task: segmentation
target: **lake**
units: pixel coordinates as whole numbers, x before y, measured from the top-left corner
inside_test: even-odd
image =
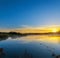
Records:
[[[0,43],[0,48],[3,48],[3,53],[4,51],[5,55],[4,54],[0,56],[0,58],[56,58],[54,57],[58,55],[60,55],[60,37],[56,36],[38,36],[40,35],[34,36],[35,35],[31,36],[33,35],[29,36],[28,36],[17,38],[13,39],[15,38],[10,38],[10,37],[5,40],[1,40]],[[55,56],[54,55],[55,53]]]

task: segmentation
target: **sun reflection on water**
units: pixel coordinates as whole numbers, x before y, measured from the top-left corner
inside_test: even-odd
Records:
[[[26,37],[21,37],[20,40],[26,41],[26,42],[33,42],[34,41],[40,42],[41,40],[42,42],[48,42],[48,43],[57,43],[57,44],[60,43],[60,37],[57,36],[40,36],[38,35],[38,36],[26,36]],[[18,39],[19,39],[19,38]]]

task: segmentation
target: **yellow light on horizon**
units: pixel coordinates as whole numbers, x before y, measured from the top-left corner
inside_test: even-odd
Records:
[[[58,29],[54,28],[53,30],[52,28],[52,32],[58,32]]]

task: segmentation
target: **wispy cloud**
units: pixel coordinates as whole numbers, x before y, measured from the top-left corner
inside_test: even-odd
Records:
[[[26,25],[21,25],[22,28],[34,28],[32,26]]]

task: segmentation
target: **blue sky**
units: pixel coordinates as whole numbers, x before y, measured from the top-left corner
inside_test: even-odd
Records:
[[[42,26],[49,25],[47,26],[52,25],[60,25],[60,0],[0,0],[0,28],[16,28],[24,26]]]

